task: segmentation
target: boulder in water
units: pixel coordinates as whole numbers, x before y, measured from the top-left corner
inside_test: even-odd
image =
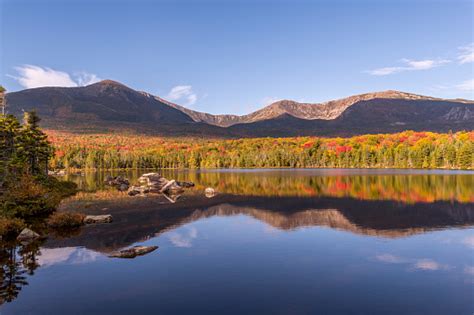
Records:
[[[157,249],[159,247],[157,246],[135,246],[130,248],[121,250],[113,253],[109,255],[109,257],[120,258],[134,258],[137,256],[139,256],[147,254]]]
[[[105,215],[88,215],[83,219],[84,224],[107,223],[113,222],[112,221],[112,215],[108,214]]]
[[[216,196],[217,194],[216,190],[213,188],[210,187],[206,188],[204,192],[206,197],[208,198],[212,198]]]
[[[40,236],[39,234],[27,228],[24,228],[19,235],[18,234],[17,240],[21,242],[30,242],[34,240],[39,238]]]

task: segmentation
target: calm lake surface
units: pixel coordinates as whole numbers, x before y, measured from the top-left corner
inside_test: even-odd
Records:
[[[114,223],[87,226],[69,235],[50,235],[46,240],[30,245],[4,244],[1,259],[3,266],[0,314],[7,314],[474,314],[474,172],[430,171],[364,170],[228,170],[223,171],[166,171],[162,174],[169,179],[194,181],[197,185],[177,198],[168,199],[164,196],[132,197],[103,185],[104,177],[112,173],[89,173],[64,177],[78,183],[83,192],[62,202],[61,211],[78,211],[90,214],[113,214]],[[160,248],[149,254],[131,259],[108,258],[109,253],[135,245],[156,245]],[[134,182],[145,171],[118,172]],[[214,198],[205,198],[205,187],[214,187],[219,193]]]

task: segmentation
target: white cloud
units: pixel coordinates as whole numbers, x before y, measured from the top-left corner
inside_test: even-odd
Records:
[[[474,276],[474,266],[467,266],[464,268],[464,272],[469,275]]]
[[[415,259],[405,258],[397,256],[390,254],[381,254],[374,256],[376,260],[386,263],[395,264],[404,264],[409,265],[411,269],[429,271],[446,270],[450,269],[450,265],[441,264],[431,259]]]
[[[414,268],[417,269],[421,270],[434,271],[444,269],[448,269],[448,266],[446,265],[442,265],[435,261],[428,259],[421,259],[423,260],[419,260],[414,264]]]
[[[176,86],[171,89],[166,98],[172,101],[184,101],[183,105],[188,106],[195,104],[197,100],[197,96],[192,89],[192,86],[188,85],[183,85],[179,86]]]
[[[377,76],[382,76],[397,73],[403,71],[404,68],[402,67],[383,67],[385,68],[380,68],[368,71],[369,74]]]
[[[50,68],[33,65],[22,65],[15,68],[17,75],[8,75],[18,81],[20,85],[26,88],[32,88],[48,86],[73,87],[86,85],[94,83],[100,80],[100,79],[97,75],[85,72],[80,72],[74,75],[74,78],[67,72],[56,70]]]
[[[457,89],[462,91],[469,92],[474,92],[474,79],[469,79],[455,86]]]
[[[196,228],[192,227],[185,233],[181,234],[177,232],[170,234],[168,238],[169,238],[170,241],[175,247],[188,248],[192,247],[192,243],[193,239],[197,238],[198,232]]]
[[[402,263],[406,262],[406,260],[400,257],[390,254],[380,254],[382,255],[377,255],[375,258],[380,261],[387,263],[392,263],[396,264],[398,263]]]
[[[463,47],[459,47],[460,52],[457,58],[460,64],[470,63],[474,62],[474,43],[470,43],[472,44]]]
[[[281,99],[273,97],[264,97],[261,102],[263,106],[267,106],[271,104],[280,100],[281,100]]]
[[[417,60],[403,59],[400,61],[406,65],[402,66],[385,67],[367,71],[366,72],[372,75],[377,76],[383,76],[402,72],[407,71],[413,71],[426,70],[441,66],[442,65],[451,62],[450,60],[444,59],[430,60],[432,59],[422,60]]]
[[[468,247],[474,249],[474,235],[466,237],[462,241],[462,243]]]
[[[101,79],[95,74],[90,73],[82,71],[75,74],[77,84],[80,86],[86,86],[100,81]]]

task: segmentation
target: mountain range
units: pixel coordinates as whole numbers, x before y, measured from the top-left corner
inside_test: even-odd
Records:
[[[272,137],[317,135],[324,136],[348,136],[369,133],[386,133],[406,130],[433,131],[442,132],[464,130],[472,130],[474,125],[474,101],[461,99],[443,99],[390,90],[381,92],[368,93],[322,103],[300,103],[289,100],[277,101],[259,110],[246,115],[215,115],[194,111],[151,94],[135,90],[113,80],[106,80],[83,87],[47,87],[28,89],[7,94],[8,112],[21,116],[22,111],[36,110],[42,118],[43,128],[79,132],[134,132],[172,136],[198,136],[203,135],[215,137]]]

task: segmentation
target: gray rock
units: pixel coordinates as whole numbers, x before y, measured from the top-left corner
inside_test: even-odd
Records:
[[[121,184],[118,188],[119,191],[127,191],[129,189],[129,185],[125,184]]]
[[[19,235],[18,234],[17,240],[21,242],[25,242],[32,241],[39,238],[40,236],[39,234],[27,228],[24,228]]]
[[[196,185],[192,182],[184,182],[178,181],[175,183],[183,188],[190,188],[195,186]]]
[[[64,176],[66,175],[66,171],[64,170],[48,170],[48,175],[53,176]]]
[[[206,197],[208,198],[212,198],[216,196],[217,194],[217,193],[214,188],[209,187],[207,188],[206,188],[204,192]]]
[[[149,192],[151,190],[147,187],[137,186],[131,186],[128,190],[128,195],[133,196],[140,194],[140,195],[144,195],[144,194]]]
[[[159,247],[157,246],[135,246],[130,248],[121,250],[113,253],[109,255],[109,257],[120,258],[134,258],[137,256],[139,256],[147,254],[157,249]]]
[[[147,193],[158,193],[162,194],[166,193],[171,194],[179,194],[185,191],[183,188],[189,188],[194,186],[194,183],[190,182],[178,182],[174,180],[169,180],[163,177],[158,173],[146,173],[141,176],[138,180],[139,186],[132,186],[128,189],[128,193],[131,197],[139,194],[142,196]]]
[[[118,190],[123,191],[127,190],[130,184],[128,179],[125,178],[121,176],[111,177],[113,176],[107,176],[104,183],[110,186],[116,187]]]
[[[105,223],[109,223],[112,222],[112,215],[108,214],[105,215],[88,215],[83,219],[84,224]]]

